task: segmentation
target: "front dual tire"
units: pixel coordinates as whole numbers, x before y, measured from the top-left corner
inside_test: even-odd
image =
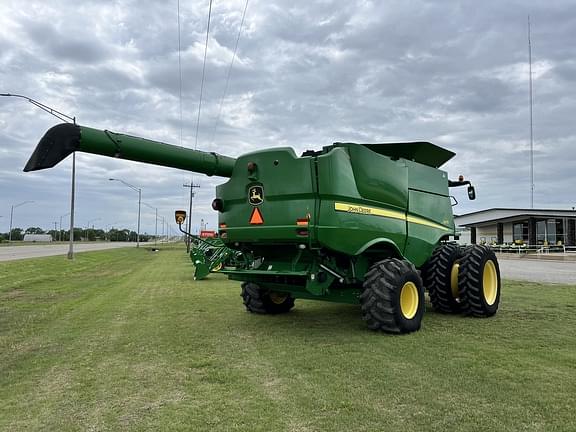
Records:
[[[461,309],[458,288],[458,284],[460,261],[462,254],[461,248],[454,244],[445,244],[435,249],[431,257],[422,269],[422,278],[425,286],[428,290],[431,304],[436,311],[447,314],[460,312]]]
[[[481,246],[475,245],[466,248],[460,261],[458,283],[458,287],[463,313],[477,317],[489,317],[494,315],[497,311],[499,306],[501,290],[501,283],[499,267],[496,256],[492,249],[487,246]]]
[[[438,247],[422,270],[422,275],[425,285],[429,292],[430,300],[434,309],[442,313],[461,313],[477,317],[491,317],[498,311],[501,289],[500,273],[497,259],[493,250],[487,246],[481,245],[474,245],[462,248],[454,244],[446,244]]]

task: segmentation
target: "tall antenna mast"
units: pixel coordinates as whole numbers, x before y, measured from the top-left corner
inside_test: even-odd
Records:
[[[180,146],[182,146],[183,138],[183,114],[182,91],[182,75],[181,52],[181,34],[180,11],[180,0],[178,0],[177,5],[177,10],[178,44],[178,59],[179,81],[179,101],[180,139]]]
[[[534,157],[533,134],[533,96],[532,73],[532,60],[531,43],[530,20],[530,15],[528,15],[528,39],[529,61],[529,84],[530,126],[530,184],[531,196],[530,198],[531,208],[534,208]]]

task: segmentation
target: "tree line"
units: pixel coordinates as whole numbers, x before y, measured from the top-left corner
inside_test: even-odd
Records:
[[[137,232],[127,229],[117,229],[113,228],[108,231],[97,229],[88,228],[84,229],[80,228],[74,228],[74,241],[120,241],[137,242]],[[53,241],[69,241],[69,230],[44,230],[39,227],[30,227],[26,229],[18,228],[12,228],[12,241],[19,241],[23,240],[25,234],[47,234],[51,235]],[[146,242],[155,239],[153,235],[144,234],[140,233],[140,242]],[[7,241],[10,237],[10,232],[0,233],[0,241]]]

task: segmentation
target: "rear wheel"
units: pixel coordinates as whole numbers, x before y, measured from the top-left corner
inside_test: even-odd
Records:
[[[366,274],[360,299],[362,317],[367,323],[369,329],[391,333],[407,333],[419,330],[424,312],[424,290],[420,276],[412,264],[404,260],[389,258],[381,261],[373,265]]]
[[[242,284],[242,288],[241,297],[242,295],[244,305],[249,312],[260,314],[277,314],[286,313],[290,311],[294,305],[294,299],[290,294],[262,289],[258,284],[251,282],[246,282]]]
[[[422,269],[422,278],[425,286],[429,291],[430,300],[435,310],[442,313],[456,313],[460,311],[460,294],[458,289],[459,261],[462,255],[461,249],[456,244],[445,244],[438,247]]]
[[[478,317],[488,317],[493,315],[497,312],[499,305],[501,288],[501,284],[499,268],[496,256],[492,249],[487,246],[474,245],[465,249],[460,262],[458,287],[459,285],[461,304],[463,312]]]

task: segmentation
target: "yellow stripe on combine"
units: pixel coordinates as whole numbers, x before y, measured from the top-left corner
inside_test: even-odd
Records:
[[[452,229],[436,223],[427,220],[416,216],[408,215],[407,217],[407,221],[411,223],[428,226],[435,228],[444,230],[448,231],[452,231]]]
[[[361,206],[359,205],[335,202],[334,207],[336,211],[365,215],[371,215],[407,221],[410,223],[427,226],[448,231],[452,231],[452,229],[416,216],[409,215],[407,216],[402,212],[391,210],[387,210],[379,208]]]

